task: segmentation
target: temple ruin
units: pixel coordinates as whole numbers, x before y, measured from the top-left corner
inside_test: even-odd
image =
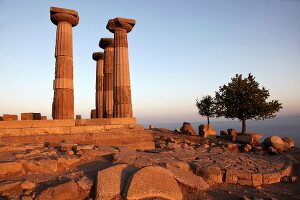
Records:
[[[79,15],[77,11],[63,8],[51,7],[50,10],[50,21],[57,26],[56,34],[55,57],[55,78],[53,82],[54,95],[52,106],[52,114],[53,120],[47,120],[47,116],[42,116],[41,113],[22,113],[21,120],[18,120],[18,115],[8,114],[3,114],[0,118],[0,138],[2,142],[8,141],[29,142],[54,141],[68,140],[72,142],[81,143],[91,142],[107,146],[112,145],[119,145],[128,147],[145,149],[154,147],[153,138],[151,132],[145,131],[143,127],[136,124],[136,120],[133,116],[131,95],[130,76],[128,53],[127,33],[131,31],[135,24],[135,20],[131,19],[117,17],[113,19],[109,19],[106,28],[115,35],[113,38],[101,38],[98,46],[104,50],[104,52],[95,51],[92,55],[93,60],[96,61],[95,107],[90,111],[91,119],[82,119],[81,114],[76,114],[76,119],[74,119],[74,94],[73,71],[73,49],[72,28],[79,24]]]

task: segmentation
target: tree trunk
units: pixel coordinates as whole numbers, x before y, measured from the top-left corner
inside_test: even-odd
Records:
[[[210,121],[208,115],[207,118],[208,125],[210,125]]]
[[[243,118],[242,121],[242,134],[246,133],[247,129],[246,128],[246,119]]]

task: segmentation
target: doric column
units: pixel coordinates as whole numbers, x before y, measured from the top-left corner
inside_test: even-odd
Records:
[[[56,39],[55,56],[56,60],[55,69],[55,79],[53,83],[54,95],[52,109],[52,115],[53,119],[74,119],[74,101],[73,78],[73,59],[72,36],[72,27],[76,26],[79,21],[79,17],[77,12],[73,10],[54,7],[51,7],[50,10],[51,21],[57,26]]]
[[[130,82],[130,77],[128,56],[128,52],[127,33],[130,32],[135,24],[135,20],[117,17],[109,20],[106,27],[110,32],[114,33],[114,44],[115,42],[114,57],[113,82],[114,82],[113,86],[114,106],[113,116],[116,118],[130,118],[133,116],[132,109],[131,91]]]
[[[103,79],[104,75],[103,71],[104,65],[104,56],[103,52],[94,52],[92,56],[92,57],[96,62],[96,93],[95,97],[96,111],[96,118],[103,118]]]
[[[112,118],[113,116],[113,107],[114,103],[113,96],[113,76],[114,56],[114,39],[112,38],[101,38],[100,43],[99,41],[99,46],[104,49],[104,77],[103,90],[104,94],[103,98],[104,106],[104,118]]]

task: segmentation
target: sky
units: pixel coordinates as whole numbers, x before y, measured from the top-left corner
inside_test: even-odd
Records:
[[[92,57],[93,52],[102,50],[97,46],[101,37],[114,37],[106,28],[107,21],[118,16],[136,19],[136,25],[128,35],[129,55],[133,108],[133,112],[139,123],[160,123],[193,121],[204,119],[198,115],[195,100],[206,95],[214,95],[220,86],[228,83],[235,74],[247,75],[251,72],[260,84],[270,90],[270,99],[277,99],[284,105],[278,116],[300,115],[300,0],[150,0],[116,0],[112,1],[90,0],[81,1],[43,0],[0,0],[0,115],[7,113],[40,112],[50,118],[53,93],[52,83],[54,78],[55,60],[54,55],[56,31],[56,26],[50,22],[50,6],[73,9],[79,12],[80,22],[73,30],[73,47],[75,114],[80,114],[87,119],[95,105],[95,94],[96,64]]]

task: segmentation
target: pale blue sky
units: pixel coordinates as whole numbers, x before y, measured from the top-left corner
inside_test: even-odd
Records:
[[[128,0],[110,1],[90,0],[80,1],[0,0],[0,115],[4,113],[39,112],[50,116],[53,95],[52,84],[54,77],[54,68],[55,60],[54,55],[56,26],[51,23],[49,12],[50,6],[54,6],[74,9],[79,12],[80,20],[79,25],[73,28],[75,107],[75,113],[88,117],[91,110],[94,106],[95,82],[95,61],[91,59],[92,52],[101,50],[97,45],[101,37],[113,37],[111,33],[105,29],[108,19],[118,16],[136,19],[136,25],[128,36],[132,91],[134,115],[140,123],[146,123],[196,121],[201,119],[197,114],[195,103],[196,98],[209,94],[213,95],[220,85],[227,84],[236,73],[241,73],[246,76],[250,72],[256,77],[257,81],[270,90],[271,98],[281,100],[284,108],[278,115],[300,114],[300,89],[299,85],[300,73],[300,1],[296,0],[180,0]]]

